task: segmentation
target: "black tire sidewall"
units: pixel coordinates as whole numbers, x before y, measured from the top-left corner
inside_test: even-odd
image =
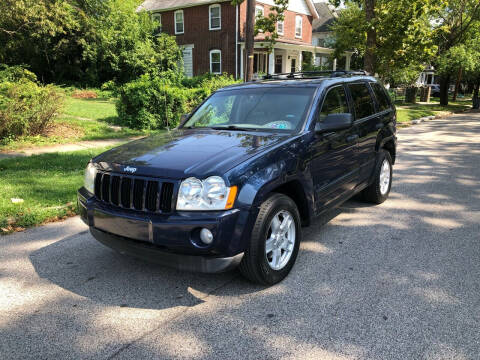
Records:
[[[258,233],[259,238],[251,240],[254,242],[251,244],[257,246],[256,251],[258,255],[259,269],[260,275],[264,280],[266,284],[274,284],[286,277],[291,270],[296,260],[298,253],[301,240],[301,224],[298,210],[294,202],[288,196],[277,194],[268,200],[273,200],[268,209],[266,215],[261,218],[263,219],[257,218],[256,226],[262,227]],[[275,215],[282,210],[286,210],[293,216],[295,225],[295,243],[292,255],[285,267],[279,270],[275,270],[271,268],[267,261],[265,253],[266,239],[270,223]]]

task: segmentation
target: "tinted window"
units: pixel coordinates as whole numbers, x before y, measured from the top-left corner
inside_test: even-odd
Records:
[[[372,99],[368,88],[366,84],[362,83],[363,84],[352,84],[348,85],[351,92],[354,104],[356,119],[361,119],[371,115],[375,113],[374,106],[373,99]]]
[[[341,113],[350,113],[349,109],[344,88],[340,85],[329,90],[325,98],[319,117],[318,121],[321,122],[330,114]]]
[[[369,85],[371,85],[379,106],[379,111],[383,111],[389,109],[390,107],[390,103],[386,93],[381,85],[377,83],[372,83]]]

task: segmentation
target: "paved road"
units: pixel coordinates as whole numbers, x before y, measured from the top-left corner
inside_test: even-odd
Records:
[[[136,359],[140,358],[245,359],[480,359],[480,145],[480,114],[467,114],[427,123],[399,131],[400,147],[391,200],[380,206],[369,206],[351,201],[317,221],[305,233],[300,255],[291,275],[278,286],[265,288],[249,284],[235,272],[219,275],[203,275],[179,272],[119,256],[94,241],[78,218],[0,238],[0,358],[63,359]]]

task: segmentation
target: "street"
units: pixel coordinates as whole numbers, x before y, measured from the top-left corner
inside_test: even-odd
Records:
[[[0,359],[132,359],[149,358],[172,359],[480,359],[480,113],[465,113],[398,130],[399,146],[390,199],[379,207],[351,200],[304,228],[304,238],[296,265],[284,281],[270,289],[250,284],[235,271],[218,275],[195,274],[177,271],[122,256],[96,242],[78,217],[0,238]]]

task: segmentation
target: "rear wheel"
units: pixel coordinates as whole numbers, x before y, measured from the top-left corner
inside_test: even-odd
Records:
[[[294,264],[297,256],[301,237],[301,229],[299,212],[293,200],[286,196],[281,194],[273,194],[262,204],[253,229],[249,248],[246,250],[239,268],[241,272],[245,277],[254,282],[266,285],[272,285],[282,280],[287,276]]]
[[[391,189],[392,179],[392,160],[389,152],[383,149],[381,149],[379,153],[377,163],[375,169],[374,175],[374,179],[373,183],[362,192],[362,196],[364,200],[374,203],[379,204],[383,203],[388,197]]]

